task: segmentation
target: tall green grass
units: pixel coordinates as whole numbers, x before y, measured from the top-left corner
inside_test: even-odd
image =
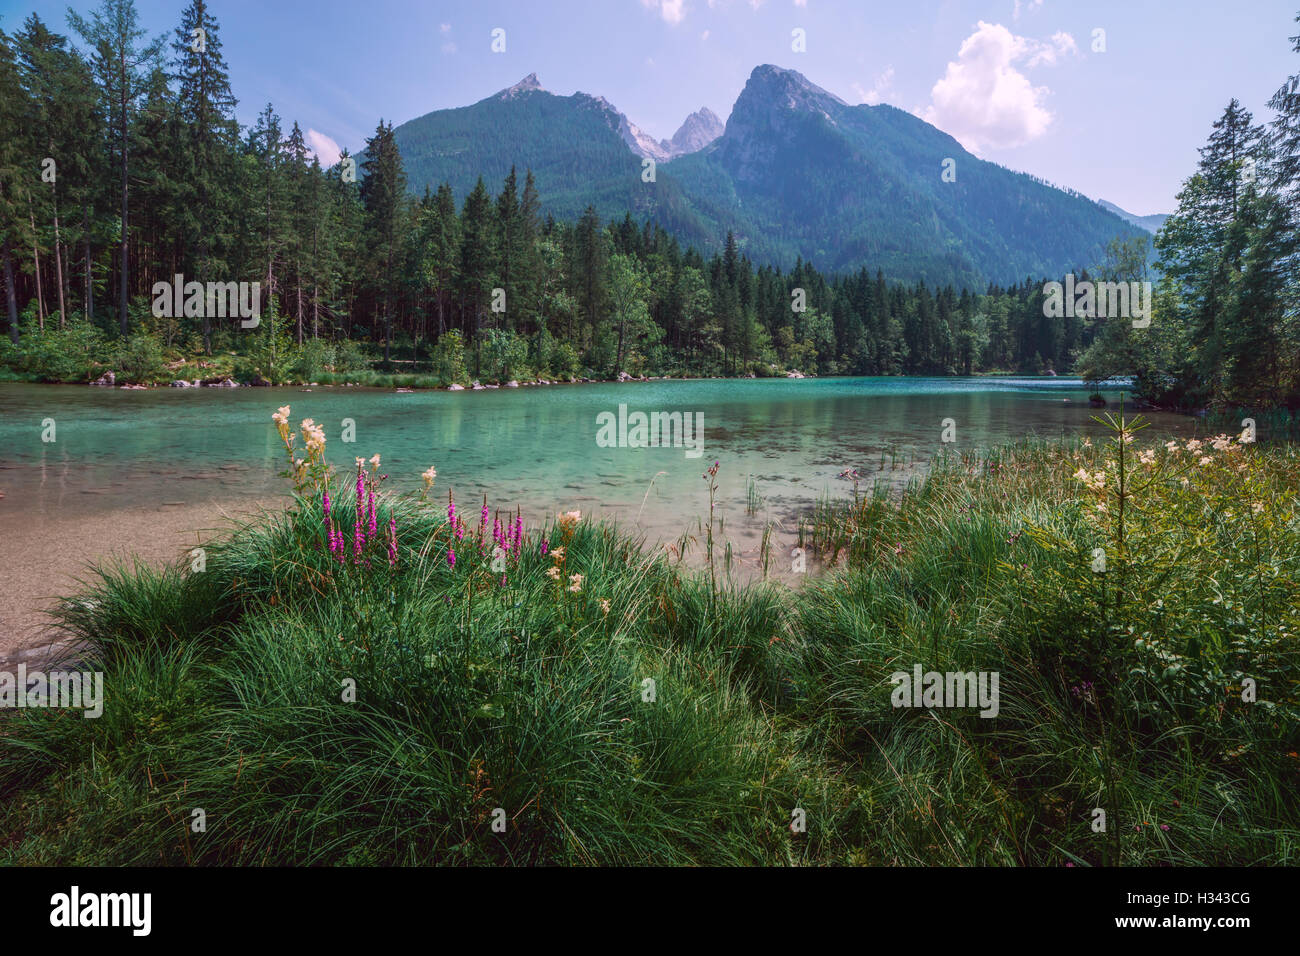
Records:
[[[66,628],[95,647],[90,663],[107,673],[104,716],[33,709],[0,713],[0,859],[15,864],[755,864],[990,865],[1295,863],[1300,827],[1295,638],[1300,534],[1293,498],[1300,462],[1292,446],[1240,449],[1180,474],[1188,453],[1164,453],[1133,490],[1123,542],[1097,516],[1095,495],[1070,476],[1076,468],[1103,469],[1109,449],[1025,443],[980,456],[951,457],[897,495],[881,490],[821,504],[806,523],[807,542],[834,570],[796,590],[687,571],[614,526],[586,522],[536,529],[504,577],[464,544],[450,568],[446,517],[414,500],[396,501],[399,565],[342,571],[321,546],[321,506],[312,498],[234,530],[208,551],[206,570],[109,567],[62,612]],[[1000,713],[892,707],[890,674],[923,669],[1000,672]],[[1246,704],[1235,691],[1243,674],[1259,680],[1258,702]],[[1112,549],[1105,575],[1090,569],[1092,547]],[[807,830],[790,829],[794,810],[803,810]],[[1106,810],[1106,831],[1094,831],[1094,810]],[[334,503],[346,526],[350,501]]]

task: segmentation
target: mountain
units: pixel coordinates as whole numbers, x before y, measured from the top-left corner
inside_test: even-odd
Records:
[[[706,251],[720,249],[729,230],[752,261],[790,268],[800,256],[827,271],[879,269],[892,279],[979,288],[991,281],[1009,283],[1063,274],[1098,263],[1112,237],[1138,235],[1137,227],[1090,200],[972,156],[951,137],[913,115],[890,106],[851,105],[792,71],[764,64],[753,71],[719,136],[716,116],[704,109],[688,118],[671,141],[654,141],[604,98],[581,93],[563,97],[543,90],[535,75],[472,106],[434,112],[398,126],[394,133],[414,192],[447,181],[462,200],[480,175],[495,190],[512,166],[533,169],[546,212],[572,220],[590,203],[606,218],[652,218],[682,240]],[[655,182],[643,182],[643,158],[655,159]],[[956,181],[941,176],[948,160]]]
[[[1169,214],[1155,214],[1144,216],[1138,216],[1128,212],[1116,205],[1104,200],[1099,200],[1098,204],[1128,222],[1153,234],[1157,232],[1169,217]]]
[[[590,203],[606,216],[657,216],[666,205],[686,206],[673,181],[660,170],[653,186],[641,182],[643,156],[665,162],[685,144],[654,141],[604,98],[580,92],[564,97],[545,90],[535,74],[530,74],[516,84],[469,106],[432,112],[394,127],[394,136],[403,160],[410,189],[417,194],[447,181],[461,202],[481,177],[490,189],[497,190],[513,165],[521,177],[526,169],[532,169],[547,213],[563,219],[576,219]],[[688,210],[672,217],[696,242],[712,236],[713,224],[691,224]],[[689,118],[678,134],[688,140],[697,126]]]
[[[668,152],[674,157],[700,150],[718,138],[724,131],[724,124],[708,107],[703,107],[698,111],[689,115],[671,139],[663,143]]]
[[[911,114],[887,105],[850,105],[791,70],[765,65],[755,69],[735,104],[723,135],[702,151],[676,160],[667,167],[687,196],[693,217],[735,229],[745,251],[755,260],[787,263],[797,254],[827,270],[880,269],[893,278],[977,287],[988,281],[1008,282],[1062,274],[1100,261],[1111,237],[1134,234],[1134,228],[1081,195],[1068,193],[969,154],[955,139]],[[956,180],[946,182],[942,174],[947,161]]]

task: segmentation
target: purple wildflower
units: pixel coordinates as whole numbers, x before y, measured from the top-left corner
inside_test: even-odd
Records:
[[[450,568],[454,568],[456,558],[454,550],[448,547],[447,556],[447,562]]]
[[[364,540],[363,535],[363,507],[364,481],[362,469],[358,466],[355,494],[354,546],[353,551],[354,563],[360,563]]]
[[[367,538],[377,535],[377,524],[376,507],[374,489],[373,484],[367,489],[369,516],[368,531]]]
[[[540,547],[540,553],[543,557],[547,555],[549,548],[549,543],[547,539],[543,538]]]

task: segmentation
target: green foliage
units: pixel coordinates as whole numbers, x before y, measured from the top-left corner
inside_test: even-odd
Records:
[[[465,364],[464,350],[459,330],[451,330],[440,337],[435,345],[431,359],[431,363],[434,373],[443,385],[455,383],[463,384],[468,382],[468,374]]]
[[[135,333],[125,342],[120,344],[112,360],[112,365],[120,384],[128,383],[137,384],[151,384],[161,381],[167,377],[165,358],[158,341],[154,336],[144,333]]]
[[[95,358],[103,353],[107,339],[99,329],[74,314],[62,330],[49,323],[42,332],[33,321],[24,327],[18,345],[8,352],[8,359],[16,369],[34,377],[39,381],[55,383],[87,382],[98,375],[95,369]]]
[[[484,377],[499,382],[504,382],[529,375],[526,365],[528,355],[527,342],[521,337],[510,332],[490,328],[484,333],[481,351],[481,369]]]
[[[576,377],[581,369],[581,360],[575,348],[569,342],[561,342],[554,350],[549,362],[549,366],[555,377],[563,379]]]

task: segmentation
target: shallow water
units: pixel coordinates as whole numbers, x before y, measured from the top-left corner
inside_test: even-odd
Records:
[[[74,592],[88,565],[135,554],[150,562],[174,559],[239,516],[274,503],[286,491],[284,451],[269,417],[279,405],[290,404],[293,425],[311,417],[326,428],[328,459],[346,473],[356,457],[380,454],[390,491],[417,491],[425,468],[436,466],[438,508],[453,488],[463,512],[475,512],[484,493],[494,508],[521,509],[530,528],[564,510],[612,518],[644,535],[650,545],[692,535],[687,562],[702,562],[701,522],[710,507],[704,469],[718,460],[718,554],[732,546],[733,571],[741,581],[759,575],[763,529],[772,527],[771,576],[794,583],[790,552],[797,542],[797,521],[822,495],[851,495],[853,485],[836,477],[848,467],[860,471],[865,491],[872,480],[898,485],[919,474],[937,453],[984,448],[1029,435],[1047,438],[1101,432],[1081,381],[1061,378],[839,378],[795,380],[700,380],[399,394],[390,390],[327,388],[133,390],[0,384],[0,579],[0,659],[17,645],[49,640],[49,620],[40,612],[57,596]],[[601,447],[597,440],[601,412],[617,417],[620,403],[631,412],[680,412],[703,416],[703,441],[696,458],[684,447]],[[1196,419],[1156,414],[1147,436],[1193,433]],[[746,509],[751,476],[762,505],[752,516]],[[342,442],[345,418],[355,423],[355,443]],[[952,419],[954,442],[943,443],[944,419]]]
[[[704,468],[720,460],[718,513],[736,529],[744,520],[749,476],[764,501],[766,516],[786,523],[824,494],[848,494],[852,486],[836,477],[848,467],[868,478],[900,479],[940,452],[985,447],[1029,435],[1053,437],[1100,431],[1080,380],[1057,378],[835,378],[796,380],[701,380],[397,394],[390,390],[331,388],[125,390],[0,384],[0,523],[36,512],[79,514],[136,507],[267,497],[282,489],[283,450],[269,417],[279,405],[290,404],[293,424],[310,417],[325,426],[330,461],[348,471],[354,457],[380,453],[390,489],[417,490],[425,467],[437,466],[437,494],[453,489],[464,505],[475,505],[485,492],[494,508],[523,507],[530,524],[564,509],[603,513],[640,525],[652,539],[676,538],[709,510]],[[599,447],[597,415],[617,414],[621,403],[631,412],[684,412],[703,416],[701,455],[685,447]],[[1156,414],[1154,431],[1192,432],[1192,419]],[[355,422],[355,443],[341,441],[346,419]],[[54,442],[42,442],[43,421],[54,421]],[[944,419],[952,419],[955,442],[943,443]]]

